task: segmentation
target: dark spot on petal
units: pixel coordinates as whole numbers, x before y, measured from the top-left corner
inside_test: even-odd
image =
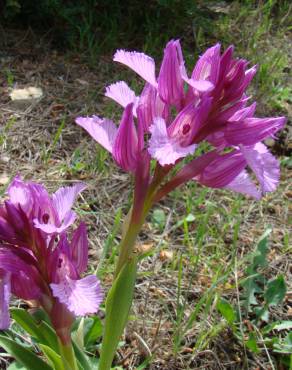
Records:
[[[45,213],[42,217],[43,223],[47,224],[48,222],[50,217],[49,214]]]
[[[190,124],[186,124],[183,126],[182,133],[183,131],[183,135],[186,135],[190,130]]]

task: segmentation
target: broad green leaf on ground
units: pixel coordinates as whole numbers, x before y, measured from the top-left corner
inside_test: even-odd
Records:
[[[222,298],[221,297],[217,304],[217,309],[222,315],[230,325],[232,325],[236,319],[236,313],[234,310],[234,309],[230,303],[226,300]]]
[[[259,353],[260,351],[257,345],[257,343],[256,336],[254,332],[251,332],[249,335],[249,337],[245,344],[246,344],[247,348],[248,348],[254,353]]]
[[[21,364],[26,367],[30,370],[52,370],[52,367],[48,365],[48,364],[35,354],[29,350],[17,343],[13,340],[1,335],[0,338],[0,346],[2,347],[18,361]]]
[[[280,320],[282,321],[277,321],[265,326],[262,330],[263,335],[264,334],[267,334],[273,330],[281,331],[284,330],[288,330],[292,329],[292,321],[288,320]]]
[[[245,298],[244,301],[244,305],[246,312],[250,312],[252,305],[257,305],[257,302],[255,294],[257,293],[261,293],[262,289],[258,283],[264,280],[262,275],[257,271],[261,267],[265,267],[267,263],[268,245],[268,237],[271,232],[271,229],[267,229],[258,242],[256,250],[254,254],[251,262],[249,266],[246,270],[245,273],[247,277],[242,284],[245,290],[244,294]]]
[[[283,302],[284,299],[286,294],[287,289],[283,275],[281,275],[276,278],[272,280],[269,281],[267,285],[267,289],[265,291],[264,295],[266,303],[269,306],[275,306]]]
[[[288,335],[284,338],[285,339],[274,344],[273,349],[275,352],[280,353],[287,354],[291,354],[292,356],[292,332],[291,332],[287,334]]]

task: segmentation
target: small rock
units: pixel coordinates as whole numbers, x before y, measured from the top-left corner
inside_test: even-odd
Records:
[[[18,89],[13,89],[10,93],[9,95],[12,101],[18,101],[29,100],[38,99],[42,97],[43,96],[43,92],[41,88],[33,87],[26,87],[28,88]]]

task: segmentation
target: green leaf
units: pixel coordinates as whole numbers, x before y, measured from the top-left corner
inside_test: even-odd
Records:
[[[127,321],[133,298],[134,289],[137,269],[137,259],[132,257],[123,267],[118,276],[115,280],[108,294],[106,302],[106,316],[105,329],[103,337],[100,361],[99,370],[106,370],[110,368],[117,347]]]
[[[292,332],[291,332],[287,334],[287,336],[281,342],[274,344],[273,349],[275,352],[285,354],[292,354]]]
[[[52,367],[42,360],[35,354],[21,345],[6,337],[1,335],[0,338],[0,346],[2,347],[10,354],[21,364],[26,367],[30,370],[52,370]]]
[[[99,317],[95,316],[93,319],[93,322],[91,327],[86,334],[84,339],[85,345],[86,346],[87,346],[93,343],[99,338],[102,336],[103,330],[103,326],[101,321]]]
[[[92,370],[92,368],[89,360],[84,351],[80,349],[80,348],[76,342],[72,341],[75,354],[77,360],[80,368],[80,370]]]
[[[57,336],[54,330],[47,322],[43,321],[38,324],[38,326],[39,330],[43,333],[43,337],[44,337],[46,342],[43,343],[47,345],[51,348],[56,352],[59,353],[59,348]]]
[[[262,329],[262,333],[265,334],[267,334],[273,330],[281,331],[284,330],[288,330],[292,329],[292,321],[288,320],[280,320],[282,321],[277,321],[270,323],[272,324],[267,325]]]
[[[230,303],[226,300],[222,298],[220,298],[220,299],[216,306],[217,309],[230,325],[231,325],[235,322],[236,318],[236,313],[234,309]]]
[[[283,320],[283,321],[278,322],[274,327],[275,330],[279,331],[283,330],[287,330],[292,329],[292,321],[287,320]]]
[[[257,302],[255,294],[258,293],[262,293],[262,289],[258,283],[263,281],[263,277],[258,271],[259,268],[263,268],[267,265],[268,243],[268,237],[272,231],[269,227],[264,233],[261,237],[257,245],[257,247],[250,264],[244,273],[248,276],[247,277],[242,284],[244,288],[244,297],[245,295],[244,306],[247,312],[251,312],[251,305],[257,305]]]
[[[11,308],[10,311],[12,318],[29,334],[33,337],[40,343],[47,345],[57,352],[59,351],[59,348],[56,334],[52,327],[46,322],[41,320],[39,322],[31,315],[25,310],[20,308]]]
[[[246,346],[254,353],[259,353],[260,351],[257,345],[256,337],[254,332],[252,332],[249,334],[249,338],[246,342]]]
[[[268,282],[266,291],[265,291],[264,295],[266,303],[269,306],[275,306],[278,304],[282,303],[285,297],[287,289],[283,275],[281,275],[276,278]]]
[[[152,216],[152,220],[154,224],[155,224],[160,228],[158,229],[163,229],[165,225],[166,221],[166,216],[164,211],[160,209],[155,209],[153,212]]]
[[[13,362],[8,366],[7,370],[30,370],[26,367],[25,367],[17,362],[15,361]]]
[[[41,341],[45,342],[45,338],[43,337],[42,332],[40,332],[35,321],[31,315],[25,310],[20,308],[11,308],[10,311],[12,317],[27,333]]]
[[[49,362],[54,369],[55,370],[65,370],[61,356],[52,349],[46,345],[40,344],[40,348],[41,348],[44,354],[47,358]]]

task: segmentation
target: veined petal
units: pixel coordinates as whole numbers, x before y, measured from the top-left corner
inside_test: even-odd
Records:
[[[220,188],[224,187],[232,182],[242,171],[246,167],[246,162],[242,154],[238,151],[234,151],[227,154],[219,155],[206,167],[203,170],[196,178],[198,182],[206,186],[214,188]]]
[[[245,170],[243,170],[239,175],[228,184],[224,187],[227,189],[244,194],[250,195],[251,196],[256,199],[260,199],[261,197],[261,193],[260,193],[255,185],[251,180],[249,176]]]
[[[133,102],[125,108],[118,131],[116,137],[113,148],[113,156],[115,160],[120,167],[126,171],[134,171],[136,167],[137,162],[138,144],[138,139],[136,129],[133,118]]]
[[[153,159],[155,157],[162,166],[170,164],[174,164],[179,158],[183,158],[189,154],[193,154],[196,148],[196,144],[189,145],[184,147],[179,143],[178,138],[174,137],[175,138],[169,137],[167,130],[165,121],[161,118],[156,118],[152,126],[150,127],[151,137],[149,141],[149,148],[148,150]]]
[[[97,312],[101,303],[103,299],[103,295],[99,280],[97,278],[95,275],[89,275],[82,279],[78,280],[73,280],[67,277],[62,281],[58,284],[50,284],[53,294],[53,295],[59,299],[61,303],[65,304],[69,310],[77,316],[83,316],[87,314],[91,314]]]
[[[143,125],[142,126],[145,133],[149,131],[149,127],[152,123],[156,116],[160,117],[162,112],[158,112],[157,105],[157,97],[158,99],[157,91],[151,84],[147,83],[144,88],[139,99],[138,105],[137,108],[137,115],[139,123]]]
[[[227,120],[230,122],[236,122],[243,121],[244,119],[252,117],[254,115],[256,108],[256,102],[254,102],[254,103],[247,107],[238,110]]]
[[[216,45],[210,48],[201,56],[196,64],[191,76],[192,80],[199,81],[208,81],[215,86],[218,80],[218,76],[220,68],[220,44],[216,44]]]
[[[112,84],[107,87],[106,88],[105,96],[106,96],[112,99],[125,108],[128,104],[133,103],[134,103],[134,108],[137,104],[138,100],[138,97],[136,96],[134,91],[123,81],[119,81],[113,84]],[[136,114],[135,109],[134,110],[134,115],[137,115]]]
[[[75,122],[80,126],[84,128],[93,138],[95,140],[107,150],[112,153],[113,144],[115,140],[117,133],[117,128],[111,120],[107,119],[101,119],[95,115],[91,117],[80,117],[76,118]]]
[[[19,175],[17,175],[13,180],[9,186],[7,190],[7,193],[12,204],[16,206],[20,205],[24,211],[28,213],[32,209],[33,205],[32,195],[31,194],[28,184],[27,184],[23,181]]]
[[[10,321],[9,308],[9,304],[11,291],[10,282],[10,274],[5,272],[2,270],[0,270],[0,330],[5,330],[9,328]]]
[[[164,51],[164,55],[161,66],[158,79],[158,89],[159,95],[164,102],[170,105],[175,105],[179,110],[184,96],[183,81],[181,73],[181,68],[184,64],[181,48],[179,40],[171,40],[166,46]]]
[[[131,52],[123,50],[117,50],[114,56],[113,60],[121,63],[127,66],[133,70],[139,75],[146,81],[155,87],[157,86],[155,75],[155,64],[154,59],[150,57],[143,53],[135,52],[136,51]]]
[[[263,193],[275,191],[279,182],[280,174],[280,166],[278,160],[270,153],[265,145],[261,143],[257,143],[254,147],[250,148],[242,146],[240,149],[244,156],[248,164],[255,174],[260,184]]]
[[[57,190],[52,196],[52,201],[55,208],[59,217],[59,221],[63,221],[66,215],[71,209],[79,193],[83,191],[86,187],[87,186],[83,183],[77,183],[72,186],[62,187]]]
[[[76,266],[76,268],[79,274],[83,273],[86,270],[88,262],[88,243],[86,226],[84,223],[80,223],[79,227],[76,229],[73,235],[71,243],[71,249],[72,259],[74,262]]]
[[[213,90],[215,86],[214,85],[214,84],[209,81],[203,80],[195,80],[191,78],[188,78],[186,74],[182,74],[184,81],[197,91],[201,93],[209,92]]]
[[[234,145],[240,145],[251,146],[273,135],[278,131],[284,127],[286,120],[284,117],[277,117],[275,118],[248,118],[241,122],[231,123],[226,127],[225,132],[225,137],[229,144]]]

